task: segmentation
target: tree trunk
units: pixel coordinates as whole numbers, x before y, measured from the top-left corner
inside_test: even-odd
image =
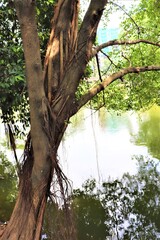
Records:
[[[19,192],[16,204],[10,220],[0,240],[19,240],[40,240],[44,212],[53,174],[57,174],[58,181],[64,197],[63,188],[63,174],[58,164],[57,157],[57,150],[68,123],[69,118],[78,110],[75,95],[79,83],[91,55],[91,49],[96,35],[96,31],[102,12],[107,0],[92,1],[78,35],[78,17],[79,1],[71,0],[59,0],[54,15],[51,33],[46,55],[44,67],[44,71],[42,71],[42,67],[39,42],[35,17],[35,10],[34,1],[28,0],[15,0],[16,9],[21,29],[25,59],[26,75],[29,97],[31,132],[26,144],[24,152],[24,162],[20,174]],[[67,239],[71,239],[70,235]]]
[[[22,1],[18,0],[16,2],[16,8],[21,28],[26,66],[26,75],[28,88],[30,109],[31,127],[31,137],[32,141],[29,140],[27,147],[30,143],[30,148],[24,151],[25,162],[20,175],[20,182],[18,198],[11,218],[7,227],[1,239],[40,239],[43,217],[44,211],[49,190],[56,159],[56,149],[52,152],[52,148],[48,134],[47,124],[49,112],[45,99],[45,95],[43,83],[43,76],[38,35],[37,32],[37,28],[35,18],[35,9],[34,4],[26,0]]]
[[[46,183],[40,185],[37,189],[32,189],[32,185],[31,180],[30,182],[28,178],[27,186],[27,190],[25,184],[22,185],[19,190],[19,193],[17,201],[11,218],[3,235],[1,239],[8,239],[12,240],[14,239],[19,240],[17,239],[23,240],[32,239],[39,240],[41,236],[41,232],[43,217],[44,212],[46,203],[47,194],[46,194],[48,189],[47,188]]]

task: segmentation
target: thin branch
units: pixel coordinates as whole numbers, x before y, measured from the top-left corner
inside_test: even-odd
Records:
[[[131,16],[124,8],[117,4],[111,1],[110,2],[110,3],[118,7],[119,8],[129,17],[136,27],[138,31],[138,37],[140,34],[140,28],[133,18]]]
[[[144,39],[132,40],[119,40],[115,39],[117,40],[112,40],[102,44],[96,47],[95,46],[92,53],[92,57],[94,57],[98,52],[107,47],[118,45],[132,45],[142,43],[153,45],[159,47],[160,47],[160,43],[158,41],[157,43],[149,41]]]
[[[104,51],[100,50],[100,51],[103,55],[107,57],[111,64],[115,66],[117,68],[118,68],[114,62],[112,60]]]
[[[96,54],[96,59],[98,72],[100,81],[102,82],[102,78],[101,73],[99,61],[98,54]]]
[[[130,67],[132,66],[131,61],[126,55],[125,57],[125,55],[122,50],[121,56],[125,59],[126,59],[129,64],[129,68]]]
[[[10,144],[12,152],[13,151],[17,167],[17,173],[19,177],[20,171],[20,165],[17,155],[16,150],[16,146],[14,134],[12,129],[12,125],[8,124],[7,124],[9,136]]]
[[[74,114],[83,106],[97,94],[103,90],[109,85],[113,82],[118,79],[120,79],[124,76],[130,73],[137,73],[149,71],[160,71],[160,64],[159,66],[151,65],[153,66],[135,67],[131,67],[125,68],[107,77],[100,83],[93,87],[85,94],[84,94],[78,102],[77,105],[77,107],[73,113]]]
[[[79,49],[79,45],[80,47],[83,45],[81,52],[83,52],[83,55],[80,57],[83,58],[81,61],[86,62],[86,57],[88,58],[87,60],[90,59],[90,55],[92,54],[92,48],[96,35],[98,25],[103,13],[105,7],[107,3],[107,0],[91,0],[87,11],[82,22],[79,32],[77,41],[78,51]]]

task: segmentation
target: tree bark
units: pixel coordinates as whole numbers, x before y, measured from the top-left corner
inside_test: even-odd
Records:
[[[35,7],[33,2],[26,0],[16,0],[15,3],[17,13],[21,29],[25,59],[27,85],[28,87],[30,110],[31,132],[31,148],[27,153],[27,160],[23,167],[21,175],[18,198],[11,218],[7,227],[1,239],[27,239],[40,239],[44,211],[47,198],[47,193],[50,187],[51,178],[54,167],[54,161],[56,161],[56,150],[54,153],[54,160],[52,152],[52,159],[51,156],[51,147],[47,133],[47,126],[45,126],[49,113],[46,105],[44,88],[39,42],[35,17]],[[33,154],[31,153],[31,149],[33,149]]]
[[[60,86],[66,66],[63,61],[71,62],[76,44],[76,39],[78,19],[78,1],[71,0],[59,1],[54,18],[53,29],[48,47],[43,75],[40,53],[39,38],[38,38],[35,9],[34,1],[26,0],[15,0],[15,4],[21,30],[25,58],[26,76],[29,97],[30,111],[30,118],[31,128],[30,137],[27,142],[24,153],[24,163],[21,170],[20,175],[19,192],[16,204],[10,220],[1,238],[2,240],[11,239],[37,240],[41,238],[41,232],[45,207],[53,175],[56,173],[63,196],[63,186],[62,179],[64,176],[58,164],[57,157],[57,150],[67,125],[66,121],[69,117],[67,101],[72,101],[68,93],[64,94]],[[57,77],[50,75],[50,69],[55,73]],[[56,84],[56,89],[51,90]],[[66,21],[64,24],[64,17],[66,17]],[[46,83],[48,88],[46,93]],[[72,239],[69,235],[67,239]],[[70,54],[68,49],[70,46]],[[55,98],[55,93],[57,94]]]

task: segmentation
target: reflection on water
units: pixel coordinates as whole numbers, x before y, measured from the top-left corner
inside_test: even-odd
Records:
[[[132,158],[133,155],[137,155],[152,156],[160,159],[160,151],[159,147],[160,143],[160,107],[155,106],[147,112],[139,114],[131,112],[118,115],[114,112],[108,113],[104,108],[97,112],[86,109],[82,110],[76,117],[72,118],[63,142],[60,148],[59,154],[62,162],[63,168],[67,175],[74,183],[74,187],[78,187],[89,177],[95,177],[98,181],[106,179],[110,176],[114,178],[121,177],[123,173],[128,172],[131,174],[136,172],[136,165]]]
[[[139,115],[135,113],[125,113],[119,116],[114,112],[108,113],[104,108],[97,112],[86,109],[82,111],[72,119],[60,149],[59,155],[67,175],[74,183],[74,188],[81,187],[85,180],[92,176],[98,180],[100,180],[98,185],[94,184],[94,180],[90,182],[86,182],[81,189],[75,190],[72,196],[72,205],[75,215],[75,222],[77,229],[78,239],[108,239],[128,239],[151,239],[155,240],[160,239],[160,180],[159,169],[155,162],[142,157],[137,158],[138,164],[138,172],[136,166],[137,162],[132,160],[132,155],[150,155],[160,160],[160,107],[155,106],[148,111]],[[4,221],[8,220],[14,204],[16,192],[16,176],[14,167],[5,158],[1,152],[0,155],[1,162],[0,171],[0,178],[1,182],[0,187],[1,192],[0,199],[1,204],[0,209],[0,221]],[[60,229],[63,234],[66,227],[62,210],[58,208],[58,205],[48,202],[44,223],[43,230],[48,239],[63,239],[60,237],[56,238],[57,234],[61,234]],[[116,177],[120,177],[119,179],[111,180]],[[137,171],[133,177],[131,174]],[[123,175],[124,172],[131,173]],[[109,175],[111,177],[108,181]]]
[[[148,111],[142,114],[141,115],[139,118],[139,130],[137,134],[135,135],[133,135],[133,140],[136,145],[143,145],[147,146],[149,153],[154,157],[160,159],[160,107],[154,106]]]

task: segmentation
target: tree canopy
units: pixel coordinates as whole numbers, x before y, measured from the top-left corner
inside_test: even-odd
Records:
[[[155,45],[159,42],[159,3],[152,1],[140,1],[139,5],[125,14],[124,12],[124,20],[121,24],[120,29],[119,41],[112,41],[107,43],[107,46],[111,46],[108,54],[106,57],[105,64],[101,70],[102,75],[111,73],[125,67],[138,65],[145,65],[159,64],[160,60],[159,48]],[[2,111],[1,119],[2,118],[4,122],[13,122],[18,134],[23,129],[18,129],[19,124],[15,124],[18,121],[22,122],[24,129],[29,123],[29,108],[28,97],[24,72],[24,60],[20,30],[18,21],[13,3],[3,0],[0,11],[4,23],[1,27],[1,81],[0,107]],[[134,75],[126,76],[124,83],[120,81],[113,84],[107,89],[105,90],[105,94],[100,94],[92,100],[92,108],[98,108],[102,105],[106,105],[107,109],[122,110],[139,109],[149,107],[155,103],[160,105],[159,100],[159,72],[150,72],[138,75]],[[56,1],[52,0],[50,1],[37,1],[36,10],[37,13],[38,33],[40,40],[40,45],[42,60],[44,62],[45,52],[51,28],[51,20],[54,13],[53,3]],[[77,94],[78,99],[91,85],[82,79]],[[115,8],[119,9],[118,4],[117,5],[111,2],[110,5],[110,9],[112,6],[112,11],[116,11]],[[131,45],[134,41],[126,42],[130,38],[137,43],[142,41],[140,39],[146,39],[141,44]],[[155,44],[143,44],[146,42],[154,42]],[[103,49],[103,44],[98,50]],[[108,14],[106,13],[106,19]],[[113,47],[121,45],[119,47]]]

